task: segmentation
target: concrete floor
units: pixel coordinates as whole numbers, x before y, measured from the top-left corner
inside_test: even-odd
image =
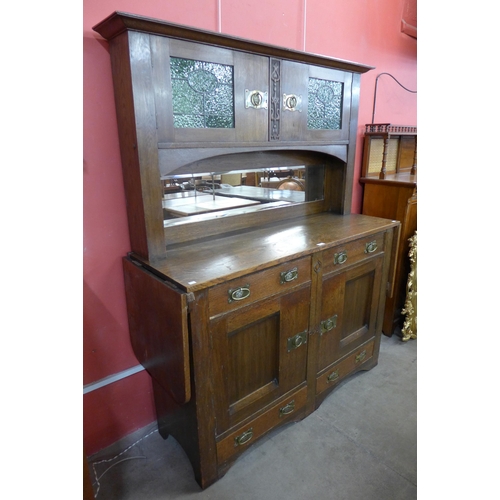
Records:
[[[172,437],[164,441],[157,432],[156,424],[152,424],[89,458],[90,471],[97,500],[167,500],[171,499],[256,500],[362,500],[408,500],[417,498],[417,341],[402,342],[398,335],[390,338],[383,336],[378,366],[368,372],[360,372],[345,381],[325,400],[318,410],[300,422],[290,424],[272,432],[242,455],[223,478],[202,492],[194,478],[190,464],[182,449]]]

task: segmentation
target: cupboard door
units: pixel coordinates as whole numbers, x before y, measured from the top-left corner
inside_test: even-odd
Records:
[[[215,376],[214,397],[216,404],[217,435],[223,432],[300,385],[305,384],[309,319],[310,286],[308,285],[293,292],[277,297],[256,302],[249,306],[212,320],[210,324],[210,333],[214,351],[215,367]]]
[[[159,37],[151,37],[152,66],[157,114],[158,136],[159,143],[209,142],[237,142],[268,141],[268,119],[267,104],[269,81],[269,65],[268,58],[207,45]]]
[[[282,61],[282,109],[281,140],[290,141],[340,141],[349,139],[350,106],[352,77],[351,73],[288,61]]]
[[[327,276],[323,279],[320,331],[320,337],[317,372],[319,372],[352,351],[371,338],[375,336],[379,293],[381,282],[383,259],[382,255],[363,263],[349,268],[345,271],[337,274]]]

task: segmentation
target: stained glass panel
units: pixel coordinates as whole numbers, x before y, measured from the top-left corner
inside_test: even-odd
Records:
[[[172,85],[172,96],[174,120],[174,127],[179,128],[234,128],[234,112],[233,67],[228,65],[171,57],[170,66]]]
[[[308,91],[308,116],[307,123],[308,129],[317,129],[340,130],[342,125],[343,82],[338,82],[313,78],[309,78]]]

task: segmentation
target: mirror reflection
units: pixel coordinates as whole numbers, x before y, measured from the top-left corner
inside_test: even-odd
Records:
[[[163,198],[162,202],[165,225],[178,222],[178,218],[200,216],[204,219],[258,211],[264,209],[315,200],[323,198],[322,185],[315,181],[314,167],[283,167],[255,170],[235,170],[223,173],[207,172],[209,173],[168,176],[162,178]]]

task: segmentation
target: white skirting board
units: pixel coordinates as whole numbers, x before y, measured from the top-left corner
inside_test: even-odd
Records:
[[[138,365],[111,375],[99,380],[86,385],[83,388],[83,393],[84,395],[98,389],[122,379],[144,370],[144,368],[142,365]]]

